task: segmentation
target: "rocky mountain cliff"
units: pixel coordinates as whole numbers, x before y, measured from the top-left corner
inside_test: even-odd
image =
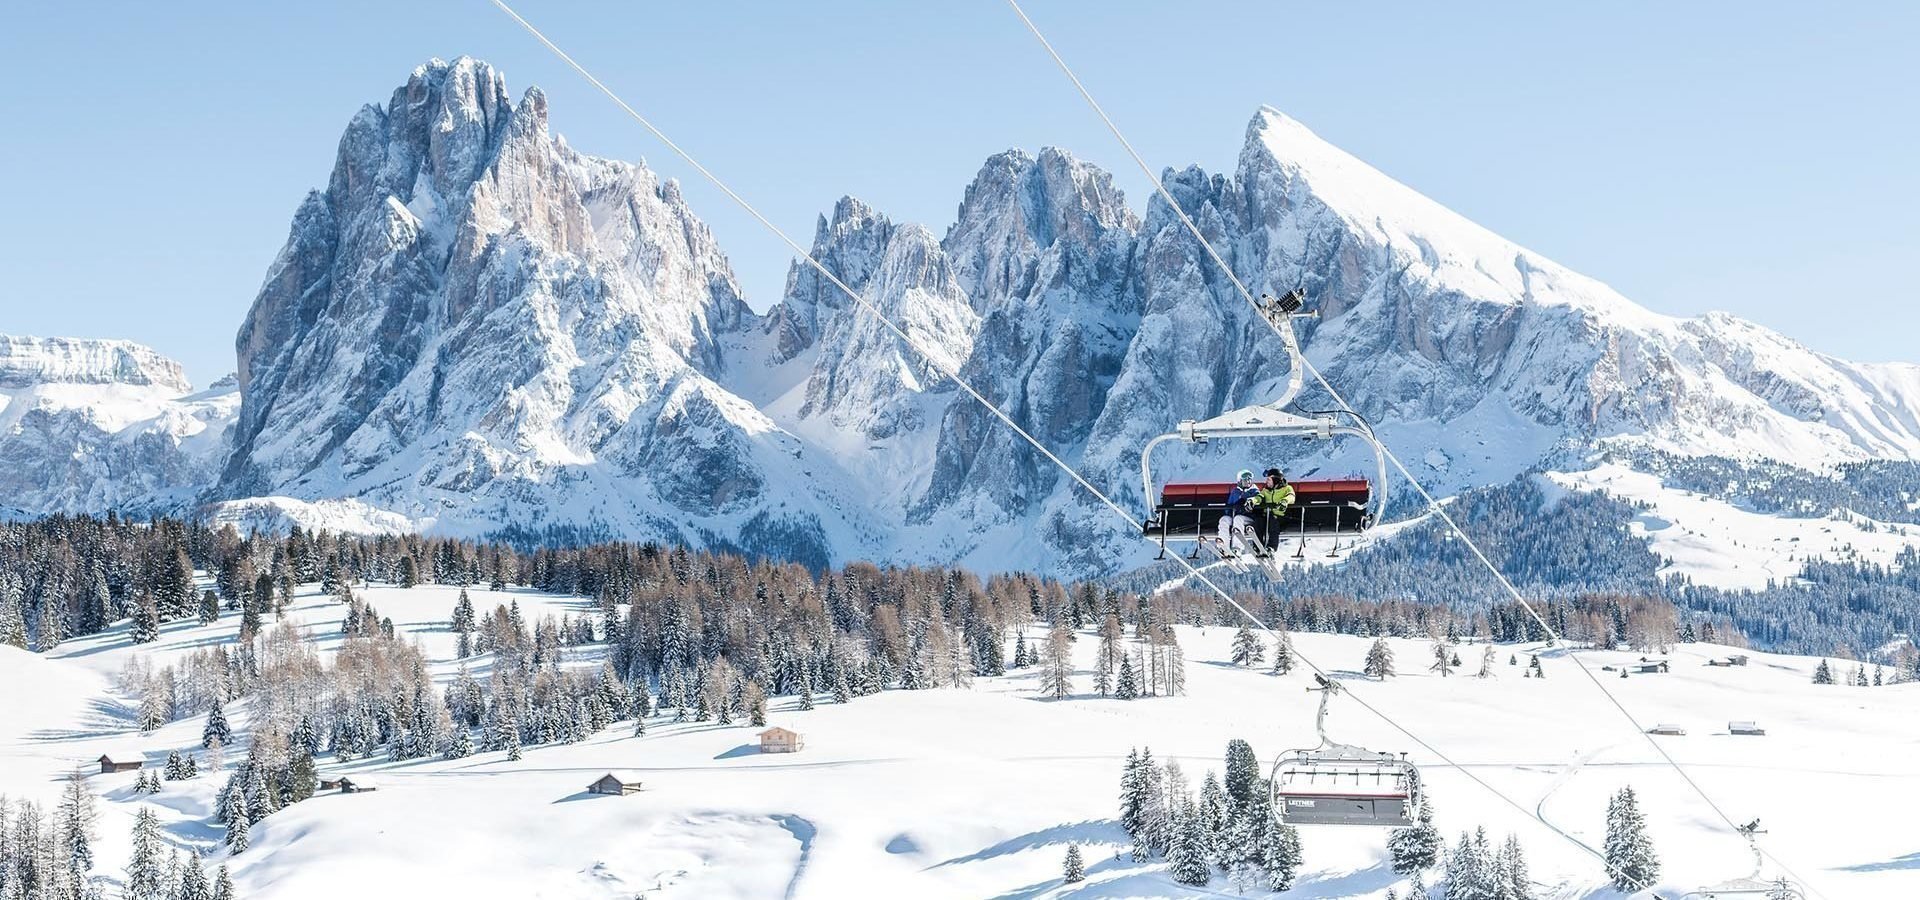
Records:
[[[351,502],[373,522],[469,533],[544,526],[730,546],[815,561],[858,557],[1089,572],[1125,567],[1140,557],[1131,535],[939,372],[949,366],[1120,501],[1139,504],[1138,449],[1177,422],[1272,398],[1286,375],[1285,355],[1159,196],[1137,216],[1105,173],[1058,149],[1002,152],[984,163],[943,236],[845,197],[819,222],[812,254],[939,358],[931,365],[806,264],[795,263],[781,300],[760,317],[744,305],[724,255],[675,187],[642,165],[586,157],[549,132],[546,98],[535,88],[513,102],[498,71],[464,58],[421,66],[385,106],[368,106],[348,124],[328,187],[307,197],[237,339],[240,408],[227,445],[196,459],[220,475],[202,482],[213,510],[302,517],[318,503]],[[1254,291],[1303,287],[1321,318],[1302,327],[1308,355],[1430,487],[1445,491],[1505,480],[1534,465],[1580,466],[1598,446],[1627,442],[1679,453],[1743,453],[1810,467],[1863,458],[1920,456],[1920,366],[1847,364],[1730,316],[1664,317],[1459,217],[1266,108],[1253,117],[1235,173],[1167,171],[1166,185]],[[1299,475],[1357,468],[1365,448],[1271,444],[1167,451],[1167,477],[1273,463]],[[41,478],[17,491],[27,509],[112,505],[139,491],[50,492]],[[166,380],[165,366],[93,363],[128,383]],[[1297,407],[1328,408],[1333,400],[1311,387]]]

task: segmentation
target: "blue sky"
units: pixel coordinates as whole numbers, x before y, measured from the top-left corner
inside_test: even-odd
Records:
[[[1493,229],[1668,313],[1730,309],[1834,354],[1865,360],[1917,360],[1912,265],[1920,238],[1920,139],[1920,4],[1839,4],[1823,10],[1760,3],[1468,4],[1143,3],[1028,0],[1030,12],[1154,166],[1230,167],[1256,107],[1271,103],[1382,170]],[[154,4],[112,1],[100,4],[41,4],[15,10],[1,38],[0,332],[135,338],[183,361],[198,384],[232,369],[232,338],[304,192],[325,182],[340,131],[360,104],[382,101],[425,58],[473,54],[501,67],[515,93],[537,83],[550,95],[554,128],[586,153],[638,160],[681,179],[696,210],[715,228],[756,308],[776,300],[790,255],[485,1]],[[1114,172],[1138,209],[1148,186],[1003,3],[590,3],[520,0],[518,8],[803,242],[838,195],[856,194],[893,217],[944,230],[979,163],[1003,148],[1059,145]]]

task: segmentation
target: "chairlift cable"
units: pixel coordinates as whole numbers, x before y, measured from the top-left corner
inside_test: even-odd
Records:
[[[1123,521],[1130,531],[1138,531],[1137,520],[962,378],[958,372],[894,322],[886,314],[850,287],[792,238],[533,25],[502,0],[488,0],[497,7],[735,203],[792,249],[798,256],[894,334]],[[1349,689],[1343,691],[1356,703],[1452,769],[1528,818],[1533,818],[1590,855],[1605,862],[1602,851],[1553,828],[1545,820]],[[1184,558],[1178,560],[1185,569],[1260,630],[1277,640],[1280,635]],[[1330,672],[1296,649],[1295,656],[1312,671],[1330,678]],[[1652,887],[1635,881],[1641,890]]]
[[[1006,2],[1112,134],[1229,281],[1262,320],[1291,347],[1298,343],[1290,328],[1283,328],[1262,313],[1260,302],[1213,245],[1100,104],[1016,0]],[[1437,501],[1391,450],[1379,443],[1387,458],[1448,528],[1458,535],[1477,559],[1550,636],[1554,644],[1564,640]],[[1684,769],[1570,648],[1566,655],[1673,770],[1730,829],[1738,833],[1739,826]],[[1293,358],[1340,407],[1357,416],[1351,405],[1301,353],[1293,352]],[[1817,895],[1825,896],[1773,855],[1761,848],[1770,860]]]

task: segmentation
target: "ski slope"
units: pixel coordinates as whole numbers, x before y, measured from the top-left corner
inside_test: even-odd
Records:
[[[89,779],[104,799],[96,871],[117,876],[137,805],[155,803],[173,841],[230,864],[242,896],[259,900],[407,895],[556,898],[1137,897],[1195,898],[1232,895],[1223,877],[1204,889],[1176,886],[1157,864],[1125,860],[1126,837],[1113,821],[1121,762],[1138,745],[1181,764],[1196,787],[1232,737],[1247,738],[1263,758],[1315,742],[1309,676],[1233,668],[1225,662],[1233,629],[1181,627],[1189,689],[1185,696],[1123,702],[1084,694],[1059,702],[1040,698],[1034,669],[976,682],[971,690],[893,691],[802,712],[780,697],[769,720],[805,733],[804,752],[760,756],[750,726],[653,720],[639,739],[624,722],[578,745],[530,746],[518,763],[492,751],[457,760],[322,762],[322,773],[377,777],[378,793],[316,795],[255,825],[249,851],[227,860],[208,814],[222,774],[173,783],[151,800],[131,794],[132,772]],[[1295,648],[1516,804],[1510,806],[1346,699],[1329,716],[1334,738],[1380,750],[1407,750],[1422,767],[1448,839],[1476,826],[1521,836],[1542,898],[1612,898],[1598,865],[1532,816],[1587,843],[1600,844],[1607,795],[1626,783],[1639,790],[1663,864],[1663,893],[1671,896],[1751,874],[1752,857],[1559,653],[1543,654],[1546,680],[1520,678],[1529,647],[1498,647],[1498,678],[1428,674],[1426,641],[1392,640],[1402,675],[1380,684],[1356,676],[1368,639],[1299,633]],[[1754,653],[1746,668],[1706,668],[1704,660],[1726,648],[1683,645],[1670,673],[1607,681],[1643,724],[1680,723],[1688,736],[1658,739],[1738,821],[1761,818],[1768,846],[1830,899],[1920,895],[1920,848],[1908,812],[1920,803],[1919,685],[1858,688],[1811,685],[1816,660]],[[234,635],[233,614],[210,626],[176,622],[153,645],[131,647],[122,630],[66,643],[45,657],[0,647],[0,677],[17,689],[0,710],[0,792],[50,801],[71,762],[130,747],[156,765],[171,748],[197,747],[202,721],[182,720],[144,737],[134,730],[133,700],[114,693],[112,675],[137,653],[159,663]],[[1301,829],[1307,864],[1291,898],[1366,898],[1405,888],[1386,863],[1383,831],[1310,825]],[[453,636],[444,626],[458,589],[373,587],[359,591],[451,677]],[[288,614],[309,626],[322,650],[334,648],[343,608],[307,585]],[[591,608],[585,599],[469,590],[480,611],[513,597],[529,619]],[[612,768],[640,772],[646,790],[624,798],[586,794],[586,784]],[[1071,887],[1059,883],[1066,844],[1081,843],[1089,879]],[[1767,737],[1728,736],[1728,720],[1758,720]],[[1595,669],[1639,654],[1584,652]],[[1460,648],[1467,674],[1478,668],[1480,647]],[[1090,665],[1096,640],[1082,634],[1076,652]],[[227,709],[238,732],[248,724],[243,702]],[[587,647],[572,664],[597,665],[597,648]]]

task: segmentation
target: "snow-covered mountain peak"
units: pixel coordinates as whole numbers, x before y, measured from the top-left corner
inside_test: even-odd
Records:
[[[180,364],[140,344],[124,340],[53,338],[0,335],[0,388],[17,388],[45,384],[110,384],[150,386],[177,394],[186,393],[190,385]]]
[[[0,461],[0,505],[24,510],[71,513],[112,509],[129,512],[165,509],[186,501],[213,478],[224,452],[226,432],[238,409],[238,394],[220,383],[194,395],[179,363],[131,341],[0,336]]]
[[[1275,229],[1275,249],[1312,257],[1299,230],[1321,215],[1335,216],[1368,252],[1398,267],[1409,266],[1437,288],[1462,294],[1480,303],[1576,306],[1616,320],[1631,328],[1657,328],[1674,321],[1641,308],[1598,281],[1572,271],[1484,227],[1384,173],[1320,137],[1301,122],[1271,107],[1263,107],[1250,122],[1239,163],[1240,184],[1262,205],[1266,222]]]
[[[986,313],[1000,303],[1030,295],[1039,255],[1060,243],[1091,246],[1115,239],[1128,243],[1140,224],[1108,173],[1057,148],[1047,146],[1037,156],[1016,148],[990,157],[966,189],[955,220],[940,243],[955,260],[956,274],[978,312]]]

